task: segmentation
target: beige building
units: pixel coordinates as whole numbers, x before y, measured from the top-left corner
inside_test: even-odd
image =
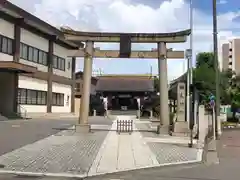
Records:
[[[67,55],[69,50],[76,49],[80,46],[72,43],[65,40],[62,32],[56,28],[20,8],[6,0],[1,0],[0,7],[0,92],[0,114],[7,117],[16,115],[20,115],[23,113],[69,113],[74,111],[75,77],[75,58],[68,58]]]
[[[231,70],[236,72],[236,74],[240,74],[240,39],[232,39],[234,40],[230,40],[229,42],[222,45],[222,70],[226,70],[231,69]]]
[[[83,89],[83,72],[81,71],[77,72],[75,74],[76,87],[75,88],[75,97],[77,98],[81,98]],[[92,95],[96,94],[96,87],[97,81],[98,79],[94,77],[92,77],[91,80],[91,93]]]

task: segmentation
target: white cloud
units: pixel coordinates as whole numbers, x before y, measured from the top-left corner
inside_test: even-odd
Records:
[[[46,21],[56,26],[66,25],[71,27],[75,30],[121,32],[165,32],[181,30],[189,28],[189,5],[183,0],[179,0],[163,1],[162,3],[156,4],[155,8],[142,4],[130,3],[135,0],[72,0],[65,1],[61,0],[42,0],[35,4],[34,8],[29,8],[29,1],[22,1],[12,0],[31,11],[37,16]],[[94,62],[94,68],[102,68],[105,73],[148,73],[151,65],[155,74],[157,71],[157,60],[141,60],[115,59],[111,61],[107,59],[103,60],[96,59]],[[195,53],[203,51],[208,51],[212,49],[212,16],[197,9],[194,9],[194,27],[193,36],[194,41],[193,48]],[[235,36],[231,29],[232,27],[236,28],[240,26],[232,20],[240,13],[229,12],[218,17],[218,22],[219,28],[224,30],[219,31],[219,35],[220,39],[226,39],[230,36]],[[176,77],[183,73],[183,66],[184,60],[168,60],[168,68],[169,80]],[[174,44],[167,46],[180,50],[184,50],[189,47],[189,42],[182,44]],[[144,45],[140,44],[135,47],[139,48],[150,49],[156,47],[156,44],[148,45]],[[78,68],[82,67],[82,60],[79,60]],[[114,48],[108,44],[104,47]]]
[[[225,0],[219,0],[218,3],[219,4],[227,4],[227,1]]]

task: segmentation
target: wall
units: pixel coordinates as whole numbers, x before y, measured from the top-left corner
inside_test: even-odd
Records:
[[[21,36],[20,40],[21,42],[26,44],[37,48],[46,52],[48,52],[48,40],[38,36],[22,28],[21,29]],[[40,71],[47,72],[48,70],[47,66],[46,66],[32,62],[22,59],[20,59],[20,61],[21,63],[29,65],[35,67]]]
[[[224,71],[228,70],[229,66],[229,44],[227,43],[225,44],[223,44],[222,47],[222,70]]]
[[[80,96],[81,94],[82,96],[83,88],[83,80],[81,79],[77,79],[76,81],[76,85],[78,82],[80,85],[80,89],[79,90],[81,91],[77,92],[76,90],[76,95]],[[91,84],[91,94],[94,95],[96,94],[96,85],[95,84]],[[77,84],[76,87],[77,89]]]
[[[53,81],[52,88],[52,92],[61,93],[65,94],[64,95],[64,106],[52,106],[52,111],[53,113],[56,112],[70,113],[71,111],[71,87],[70,85],[66,85],[55,83]],[[67,104],[67,96],[69,96],[69,100]]]
[[[10,113],[14,112],[14,104],[13,102],[15,86],[15,80],[14,82],[15,75],[14,73],[4,72],[0,72],[0,103],[0,113],[7,114],[12,114]]]
[[[19,76],[19,88],[23,88],[37,90],[47,91],[47,81],[45,81],[33,78],[23,76]],[[28,113],[31,112],[46,112],[46,105],[21,105]]]
[[[80,108],[81,102],[81,98],[75,98],[75,106],[74,113],[77,115],[79,115]]]
[[[57,75],[69,78],[73,77],[72,76],[71,66],[72,68],[72,62],[71,58],[67,58],[68,49],[65,48],[58,45],[54,43],[54,55],[61,57],[65,59],[65,71],[64,71],[57,69],[53,69],[53,73]],[[67,68],[70,67],[69,69]]]
[[[233,46],[232,50],[233,49],[232,53],[233,59],[233,68],[238,76],[239,74],[240,76],[240,39],[237,39],[233,40]]]
[[[0,19],[0,34],[4,36],[8,37],[12,39],[14,39],[14,25],[2,19]],[[13,61],[13,56],[7,54],[1,53],[0,54],[0,61]]]

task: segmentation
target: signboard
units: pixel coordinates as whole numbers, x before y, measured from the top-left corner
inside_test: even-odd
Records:
[[[212,108],[215,106],[215,96],[214,95],[210,95],[209,98],[210,102],[209,103]]]

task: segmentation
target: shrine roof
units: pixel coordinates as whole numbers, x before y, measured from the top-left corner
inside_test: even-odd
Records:
[[[98,77],[98,79],[96,87],[96,91],[102,91],[100,92],[107,91],[114,91],[114,92],[118,91],[122,91],[127,92],[125,91],[140,92],[153,92],[154,90],[154,83],[153,78],[145,76],[118,75],[114,75],[116,76],[102,76]]]

